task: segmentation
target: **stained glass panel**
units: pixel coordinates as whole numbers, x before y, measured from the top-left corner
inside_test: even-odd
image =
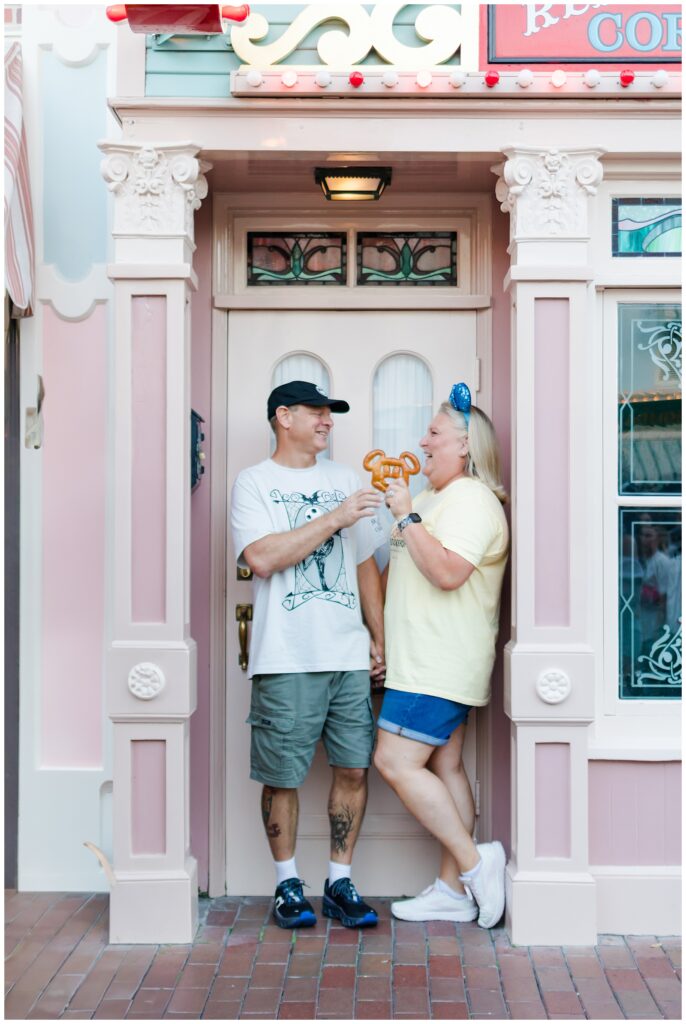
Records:
[[[347,277],[346,250],[346,233],[268,233],[248,232],[248,284],[260,286],[279,285],[345,285]]]
[[[614,198],[612,205],[612,255],[622,257],[666,257],[681,256],[681,241],[682,205],[680,198]]]
[[[457,232],[416,232],[368,233],[360,232],[357,237],[357,285],[424,286],[455,285],[457,281]]]
[[[627,303],[618,305],[618,344],[619,352],[618,413],[620,442],[619,455],[619,495],[640,495],[681,494],[681,383],[682,373],[681,306],[677,304],[651,304]]]
[[[620,563],[619,616],[620,695],[621,699],[678,699],[681,695],[682,636],[681,617],[681,510],[675,509],[621,508],[619,512]]]

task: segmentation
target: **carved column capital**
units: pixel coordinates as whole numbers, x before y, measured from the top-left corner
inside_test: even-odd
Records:
[[[205,174],[213,165],[197,158],[199,147],[192,143],[170,144],[136,144],[102,142],[100,148],[104,154],[100,170],[115,199],[113,234],[131,236],[181,235],[192,241],[194,234],[194,213],[208,193],[208,186]]]
[[[496,185],[496,195],[503,211],[511,214],[511,240],[574,240],[588,236],[588,199],[595,194],[604,174],[600,158],[604,152],[600,150],[573,150],[518,148],[504,149],[507,160],[491,169],[500,176]]]

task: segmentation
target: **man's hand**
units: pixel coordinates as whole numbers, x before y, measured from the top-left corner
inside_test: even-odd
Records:
[[[338,506],[334,513],[341,529],[353,526],[360,518],[373,516],[382,502],[382,497],[377,491],[371,488],[357,490]]]
[[[381,692],[386,675],[386,668],[383,647],[377,643],[372,639],[370,645],[370,672],[371,688],[372,692]]]

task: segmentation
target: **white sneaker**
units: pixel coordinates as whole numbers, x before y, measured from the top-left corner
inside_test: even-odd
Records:
[[[433,883],[424,890],[416,897],[392,903],[391,908],[392,915],[398,919],[408,921],[430,921],[434,920],[462,922],[469,922],[477,919],[479,908],[471,895],[467,894],[464,899],[457,899],[442,891]]]
[[[504,848],[499,841],[476,845],[483,865],[476,876],[467,878],[461,876],[462,883],[469,888],[479,908],[478,924],[482,927],[489,928],[494,927],[503,915],[505,904],[505,870],[506,860]]]

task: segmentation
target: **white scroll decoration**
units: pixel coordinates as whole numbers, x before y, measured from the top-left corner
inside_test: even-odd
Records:
[[[140,662],[130,670],[128,678],[128,689],[137,698],[143,700],[152,700],[164,689],[166,682],[162,669],[154,663],[146,662]]]
[[[568,675],[564,671],[551,669],[540,674],[536,683],[536,691],[541,700],[549,704],[557,704],[562,702],[568,697],[571,692],[571,681]]]
[[[278,64],[296,50],[313,30],[328,22],[341,22],[348,30],[332,28],[322,33],[316,45],[321,64],[340,70],[362,62],[373,48],[383,59],[404,70],[419,70],[433,67],[450,59],[460,47],[462,39],[462,16],[453,8],[439,4],[426,6],[416,17],[415,32],[425,46],[405,46],[394,35],[393,24],[398,12],[408,4],[396,3],[376,4],[370,15],[360,3],[311,4],[299,13],[278,39],[269,44],[257,45],[269,33],[269,24],[263,15],[253,12],[243,24],[233,26],[231,30],[231,44],[238,57],[247,65],[259,68],[267,68]]]
[[[503,165],[491,169],[500,176],[496,186],[496,195],[503,211],[511,213],[511,237],[516,239],[533,238],[582,238],[588,235],[588,199],[596,194],[603,175],[603,169],[600,161],[601,151],[585,150],[536,150],[523,148],[504,150],[508,158]]]
[[[103,143],[99,146],[106,154],[100,169],[116,199],[114,233],[156,234],[161,233],[185,233],[193,239],[193,215],[209,192],[205,173],[212,165],[196,158],[197,147],[178,145],[139,146],[116,143]]]

